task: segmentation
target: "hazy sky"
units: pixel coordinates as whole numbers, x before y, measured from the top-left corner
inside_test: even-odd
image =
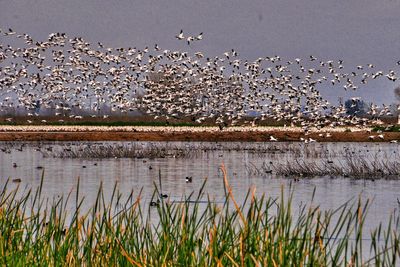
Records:
[[[376,67],[385,71],[392,69],[400,74],[400,67],[395,65],[400,58],[400,0],[255,0],[248,1],[238,0],[220,1],[214,0],[190,1],[186,0],[176,1],[168,0],[162,1],[106,0],[0,0],[0,27],[6,29],[10,27],[16,31],[28,33],[36,39],[44,39],[52,32],[65,32],[72,36],[81,36],[92,42],[102,41],[106,46],[121,47],[135,47],[153,46],[156,42],[163,49],[176,49],[199,50],[215,55],[232,48],[238,50],[240,57],[252,60],[259,57],[278,55],[287,60],[297,57],[306,58],[313,55],[322,60],[334,60],[343,59],[348,68],[359,64],[374,63]],[[354,95],[360,95],[367,99],[389,103],[393,102],[393,89],[397,84],[382,79],[362,88]],[[190,48],[173,38],[181,29],[190,34],[204,33],[204,39]],[[345,93],[342,89],[329,89],[328,95],[333,96]]]

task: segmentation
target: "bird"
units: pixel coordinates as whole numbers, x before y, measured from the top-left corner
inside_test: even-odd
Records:
[[[156,201],[151,201],[150,204],[151,207],[155,207],[159,206],[160,201],[158,200]]]
[[[185,177],[186,184],[187,183],[192,183],[192,177],[190,176],[189,176]]]
[[[198,40],[202,40],[203,38],[203,32],[201,32],[201,33],[197,35],[195,39]]]
[[[185,38],[183,34],[183,30],[182,29],[178,35],[176,35],[177,40],[178,39],[179,40],[183,40]]]
[[[42,118],[36,119],[41,108],[53,108],[62,123],[71,119],[81,120],[85,116],[74,112],[84,111],[104,120],[109,119],[109,114],[104,114],[104,106],[109,107],[110,113],[125,114],[132,111],[138,111],[158,119],[170,119],[194,117],[196,123],[201,124],[213,120],[221,131],[231,125],[252,123],[257,120],[247,115],[254,113],[258,122],[268,120],[288,122],[292,125],[299,125],[304,132],[312,128],[347,126],[363,127],[374,124],[382,117],[391,115],[389,107],[372,103],[366,117],[348,115],[343,104],[331,104],[317,88],[322,86],[333,87],[342,86],[343,90],[357,92],[371,80],[384,79],[390,82],[397,82],[398,76],[393,68],[386,71],[376,69],[372,63],[360,65],[346,72],[345,60],[340,59],[324,61],[311,55],[308,60],[297,57],[283,61],[280,55],[265,55],[253,60],[239,57],[239,53],[234,48],[224,49],[220,55],[210,55],[203,51],[195,50],[192,44],[203,39],[203,32],[197,34],[184,34],[183,29],[174,37],[191,45],[191,51],[162,49],[156,44],[142,47],[107,47],[101,42],[90,43],[82,37],[69,36],[65,33],[58,32],[50,33],[46,39],[35,40],[27,34],[22,34],[9,29],[2,32],[3,38],[0,47],[0,91],[5,93],[0,102],[0,110],[6,112],[17,108],[25,108],[29,124],[36,122],[48,124],[48,120]],[[15,37],[24,41],[19,47],[15,47]],[[14,123],[13,118],[7,118],[7,122]]]
[[[196,40],[193,36],[189,36],[185,39],[187,40],[187,44],[190,45],[191,42],[195,40]]]

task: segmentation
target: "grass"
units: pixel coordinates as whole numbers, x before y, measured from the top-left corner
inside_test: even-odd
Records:
[[[9,116],[0,116],[0,125],[53,125],[57,126],[60,125],[83,126],[178,126],[194,126],[192,127],[201,126],[206,127],[219,125],[214,118],[209,118],[201,123],[194,122],[192,116],[184,116],[177,118],[159,118],[155,119],[154,116],[145,115],[129,116],[124,116],[112,115],[106,118],[98,117],[92,117],[86,116],[80,119],[73,118],[66,116],[58,117],[60,116],[40,116],[36,117],[28,116],[17,116],[9,114]],[[256,125],[265,126],[274,126],[274,127],[287,125],[291,122],[278,121],[271,119],[267,119],[262,121],[258,121]],[[237,125],[249,125],[254,119],[254,117],[246,117],[239,121]],[[230,125],[230,121],[228,119],[225,124]],[[27,123],[29,119],[31,123]],[[44,119],[47,122],[43,122]]]
[[[79,142],[79,143],[55,146],[51,145],[45,146],[42,152],[45,157],[68,158],[112,158],[116,157],[121,158],[160,158],[171,157],[184,158],[201,157],[202,153],[213,152],[219,152],[228,153],[233,152],[248,153],[255,157],[261,157],[269,156],[272,158],[277,155],[282,155],[286,153],[293,155],[293,157],[298,158],[304,157],[309,158],[344,157],[347,152],[343,149],[329,149],[329,153],[326,146],[320,147],[311,144],[282,142],[281,143],[261,142],[256,142],[252,143],[246,142],[183,142],[179,143],[175,142],[141,142],[119,143],[120,142],[107,143]],[[2,142],[2,148],[8,150],[19,149],[22,143],[18,142]],[[351,150],[351,152],[356,152],[356,150]]]
[[[75,197],[70,195],[50,201],[42,198],[43,180],[37,189],[21,192],[18,188],[10,191],[7,182],[0,194],[0,265],[15,266],[102,266],[106,265],[137,266],[337,266],[394,266],[399,262],[400,249],[398,229],[399,225],[399,215],[393,215],[386,226],[380,225],[368,235],[363,229],[369,203],[362,204],[361,200],[346,203],[334,210],[323,211],[313,204],[302,204],[295,215],[293,209],[293,191],[286,196],[283,189],[280,197],[276,199],[264,196],[256,198],[254,190],[249,190],[245,201],[241,205],[236,202],[229,185],[225,169],[222,165],[225,185],[225,201],[221,205],[209,200],[204,203],[206,195],[202,188],[178,202],[173,202],[157,197],[159,193],[156,188],[153,200],[155,204],[151,206],[144,202],[140,192],[135,198],[133,193],[126,197],[121,196],[115,185],[111,199],[105,199],[102,186],[98,189],[97,198],[88,211],[81,210],[84,199],[79,197],[79,180]],[[75,210],[68,210],[66,205],[72,201],[75,206]],[[370,242],[370,248],[366,251],[364,242],[368,238]]]
[[[400,125],[395,126],[395,125],[391,126],[377,126],[373,128],[373,131],[378,132],[378,131],[387,132],[400,132]]]
[[[289,152],[299,154],[301,152],[297,146],[289,145],[281,145],[278,147],[269,143],[244,144],[242,143],[233,144],[215,143],[198,143],[188,142],[179,144],[177,143],[159,142],[137,143],[134,142],[130,143],[117,143],[105,144],[80,143],[77,145],[69,145],[56,147],[49,149],[45,148],[42,152],[45,157],[68,158],[84,158],[88,159],[95,158],[163,158],[171,157],[174,158],[189,158],[200,157],[203,153],[219,151],[228,152],[242,152],[244,151],[262,156],[266,153],[280,153]],[[3,150],[10,150],[22,146],[17,142],[11,142],[7,143],[3,143]]]
[[[161,145],[150,143],[146,145],[134,143],[132,144],[118,144],[84,145],[69,147],[63,147],[60,149],[56,149],[49,151],[46,150],[42,152],[45,157],[70,158],[102,159],[105,158],[147,158],[151,159],[158,158],[187,158],[196,156],[201,151],[193,146],[180,146],[180,147],[169,144]]]
[[[84,126],[116,126],[114,127],[121,126],[161,126],[188,127],[192,127],[201,126],[198,124],[187,122],[173,122],[151,121],[139,121],[135,122],[123,121],[113,121],[109,122],[105,121],[104,122],[98,121],[76,121],[74,122],[52,122],[51,125],[63,125]]]
[[[321,177],[325,176],[338,177],[347,177],[355,179],[369,179],[373,180],[378,179],[400,179],[400,161],[399,156],[389,157],[387,155],[377,154],[371,158],[352,154],[351,152],[347,152],[342,158],[341,160],[329,160],[321,162],[316,161],[311,158],[307,160],[297,158],[281,161],[275,164],[269,164],[265,162],[260,166],[251,163],[251,164],[246,165],[247,172],[252,175],[264,175],[267,173],[273,173],[277,175],[288,177]]]
[[[33,124],[13,122],[0,122],[0,125],[30,125],[63,126],[112,126],[116,127],[125,126],[163,126],[186,127],[193,127],[204,126],[198,124],[187,122],[174,122],[152,121],[66,121],[62,122],[56,121],[50,121],[46,123],[39,123]]]

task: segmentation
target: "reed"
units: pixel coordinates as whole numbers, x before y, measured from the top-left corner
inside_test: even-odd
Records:
[[[267,154],[280,154],[290,151],[285,146],[279,147],[267,144],[262,145],[256,144],[243,144],[239,143],[235,144],[227,143],[223,144],[217,143],[201,143],[185,142],[181,143],[167,142],[132,142],[128,143],[106,143],[102,144],[94,143],[82,143],[71,145],[71,144],[55,147],[51,145],[43,145],[41,151],[44,157],[67,158],[120,158],[166,158],[170,157],[177,158],[191,158],[198,157],[209,152],[222,152],[226,153],[233,152],[247,152],[261,157]],[[20,144],[14,142],[2,143],[2,148],[9,151],[19,148]]]
[[[168,144],[159,145],[154,143],[149,143],[144,145],[139,143],[135,143],[131,144],[104,144],[98,145],[86,144],[74,146],[66,146],[54,149],[41,151],[45,157],[68,158],[85,158],[90,159],[97,158],[95,159],[110,158],[160,158],[189,158],[194,157],[202,151],[200,149],[196,149],[192,146],[176,146]]]
[[[94,143],[83,143],[71,145],[71,144],[53,148],[52,145],[43,145],[42,153],[45,157],[68,158],[112,158],[116,157],[121,158],[162,158],[166,157],[189,158],[201,156],[203,152],[245,152],[255,156],[262,157],[268,156],[275,157],[287,153],[297,157],[303,156],[308,157],[331,157],[343,154],[342,150],[328,151],[311,145],[307,146],[297,143],[281,143],[277,144],[263,143],[221,143],[201,142],[197,143],[189,142],[176,143],[172,142],[148,142],[114,143],[106,143],[102,144]],[[2,149],[10,151],[21,146],[18,142],[3,142]]]
[[[398,264],[400,252],[398,227],[400,217],[395,213],[387,225],[379,225],[369,236],[363,229],[369,202],[363,204],[361,200],[346,203],[334,210],[323,211],[313,204],[302,204],[296,213],[293,208],[293,190],[289,190],[289,195],[282,187],[281,196],[277,199],[264,196],[256,197],[255,191],[250,189],[244,203],[237,203],[231,190],[226,172],[222,165],[225,187],[225,201],[219,204],[208,199],[204,191],[204,185],[196,192],[175,202],[157,197],[160,193],[156,187],[152,206],[146,202],[140,192],[123,197],[115,186],[110,199],[104,197],[102,185],[98,190],[97,198],[88,211],[82,209],[83,200],[79,195],[79,186],[75,197],[70,195],[49,201],[42,198],[43,181],[37,189],[20,192],[19,187],[11,191],[7,182],[0,193],[0,265],[15,266],[65,266],[102,266],[106,265],[137,266],[392,266]],[[72,211],[66,208],[71,202],[76,206]],[[365,239],[371,243],[366,251]]]
[[[376,154],[371,158],[361,156],[350,153],[346,153],[340,160],[333,161],[310,161],[299,159],[286,160],[285,162],[279,163],[269,166],[265,163],[255,171],[251,166],[249,168],[253,174],[261,174],[270,172],[272,168],[277,175],[290,176],[296,176],[313,177],[317,176],[348,177],[359,179],[399,179],[400,175],[400,160],[398,156],[392,157],[382,154]]]

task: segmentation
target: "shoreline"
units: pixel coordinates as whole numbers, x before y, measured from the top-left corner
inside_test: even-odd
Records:
[[[217,127],[173,127],[151,126],[142,126],[138,127],[130,126],[115,127],[109,126],[0,126],[0,141],[206,141],[227,142],[231,141],[254,142],[269,142],[272,136],[279,141],[288,141],[301,142],[308,141],[329,142],[389,142],[395,140],[400,142],[400,132],[382,132],[384,133],[371,132],[370,128],[359,129],[357,128],[325,128],[321,130],[313,130],[306,134],[298,127],[229,127],[222,130]]]

